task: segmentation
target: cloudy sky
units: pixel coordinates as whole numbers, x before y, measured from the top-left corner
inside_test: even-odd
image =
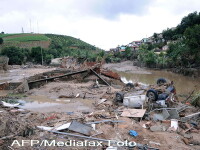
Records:
[[[140,40],[145,37],[151,36],[154,32],[159,33],[164,29],[176,26],[181,20],[181,18],[192,12],[200,10],[200,0],[0,0],[0,29],[6,33],[21,33],[23,26],[24,32],[45,33],[51,33],[69,35],[80,39],[98,47],[108,50],[110,48],[123,44],[127,44],[134,40]]]

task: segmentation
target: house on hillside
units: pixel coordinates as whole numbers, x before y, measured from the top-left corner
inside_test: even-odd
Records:
[[[142,41],[133,41],[129,44],[138,45],[139,47],[142,43]]]
[[[141,43],[147,43],[148,42],[148,38],[143,38],[141,41]]]
[[[162,49],[163,51],[167,51],[169,48],[169,46],[167,45],[163,46]]]
[[[139,46],[141,45],[133,44],[128,44],[127,47],[131,48],[132,52],[134,50],[139,50]]]
[[[126,46],[122,45],[121,47],[120,45],[119,52],[124,52],[126,48]]]
[[[119,50],[116,48],[110,48],[110,52],[113,53],[117,52]]]

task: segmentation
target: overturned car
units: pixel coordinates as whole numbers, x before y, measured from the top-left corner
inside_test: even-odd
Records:
[[[167,80],[163,78],[158,78],[156,84],[154,85],[149,86],[141,84],[140,85],[136,83],[135,84],[131,83],[127,83],[123,91],[119,92],[116,93],[115,97],[115,101],[123,103],[124,106],[126,106],[134,108],[139,108],[143,107],[143,106],[146,101],[148,105],[154,103],[162,107],[168,107],[170,103],[170,102],[174,102],[175,100],[176,89],[175,89],[173,81],[167,81]]]

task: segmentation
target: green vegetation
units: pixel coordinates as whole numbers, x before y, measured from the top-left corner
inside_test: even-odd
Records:
[[[130,47],[126,47],[125,51],[121,52],[117,52],[108,54],[105,56],[105,60],[107,63],[111,63],[120,62],[123,60],[134,60],[132,59],[137,58],[137,56],[136,51],[133,51]]]
[[[21,33],[15,34],[8,34],[0,33],[0,37],[3,38],[4,38],[17,35],[28,35],[24,33],[25,34]]]
[[[200,93],[197,93],[192,96],[191,104],[196,107],[198,107],[196,106],[200,107]]]
[[[3,39],[4,44],[0,45],[1,51],[0,55],[7,55],[10,59],[10,64],[23,64],[28,61],[36,63],[41,63],[43,58],[44,63],[48,64],[52,58],[55,58],[67,56],[72,56],[76,58],[81,62],[86,61],[100,61],[105,60],[107,63],[112,62],[119,62],[122,60],[132,60],[136,59],[145,66],[150,67],[166,68],[167,67],[198,67],[200,63],[200,13],[194,12],[183,18],[181,22],[177,27],[169,29],[169,28],[163,31],[161,37],[161,34],[154,33],[152,37],[155,41],[150,44],[141,45],[139,50],[135,51],[127,47],[124,52],[107,53],[79,39],[69,36],[49,34],[0,34],[0,38],[4,38]],[[27,43],[31,41],[49,41],[50,45],[46,49],[42,48],[41,49],[42,45],[38,47],[31,47],[27,49],[15,47],[5,47],[6,44],[13,45],[8,42],[14,43],[16,42],[21,43],[25,42]],[[156,49],[160,49],[166,45],[170,46],[166,53],[155,53]]]
[[[27,49],[22,49],[15,47],[7,47],[5,48],[1,51],[1,55],[5,55],[5,56],[9,57],[9,64],[13,65],[14,64],[18,64],[20,65],[26,62],[29,55],[29,50]]]
[[[49,34],[45,34],[46,36],[52,40],[50,47],[53,48],[64,48],[68,47],[66,48],[79,49],[95,50],[96,50],[96,47],[85,42],[79,39],[74,38],[74,37],[62,35]]]
[[[142,45],[138,51],[138,57],[137,59],[145,65],[143,66],[152,67],[165,68],[168,62],[167,58],[164,53],[161,52],[160,54],[156,54],[154,51],[150,50],[148,50],[148,46],[146,45]]]
[[[60,35],[48,34],[44,35],[40,34],[0,34],[8,45],[18,42],[23,43],[23,42],[42,41],[50,41],[50,43],[49,47],[45,49],[40,47],[34,47],[26,48],[26,49],[14,46],[8,46],[2,47],[0,54],[1,55],[5,55],[9,57],[10,59],[9,64],[14,65],[12,64],[17,64],[19,65],[27,63],[25,62],[30,62],[37,63],[41,64],[43,59],[44,64],[49,64],[53,58],[57,58],[67,56],[72,56],[76,58],[81,62],[86,61],[84,60],[91,61],[101,61],[103,60],[105,56],[105,52],[99,49],[94,46],[87,43],[79,39],[74,38],[69,36]]]
[[[44,35],[39,34],[33,35],[29,35],[23,34],[23,36],[15,37],[12,38],[12,35],[10,38],[6,38],[6,41],[16,41],[21,42],[36,41],[46,41],[49,39]]]
[[[138,53],[138,60],[145,64],[148,67],[152,66],[157,67],[198,67],[200,62],[200,13],[194,12],[183,18],[180,24],[176,27],[171,29],[167,29],[162,32],[163,40],[158,39],[160,38],[158,36],[155,32],[153,36],[155,43],[146,45],[146,47],[141,47]],[[163,54],[158,55],[153,52],[157,48],[161,49],[165,44],[170,43],[171,44],[168,44],[169,48],[166,54],[161,53]],[[156,42],[159,41],[160,40],[160,42]]]
[[[42,62],[42,58],[43,56],[43,61],[45,64],[49,64],[52,58],[64,57],[65,56],[72,56],[78,58],[78,60],[82,62],[86,60],[91,61],[101,61],[105,55],[104,51],[102,51],[94,46],[87,43],[79,39],[74,38],[69,36],[60,35],[48,34],[30,34],[26,33],[16,34],[7,34],[1,33],[0,36],[0,41],[1,43],[1,38],[4,43],[0,48],[0,55],[5,55],[9,57],[10,59],[9,64],[13,65],[14,64],[20,64],[18,65],[24,64],[27,62],[39,63],[40,65]],[[41,48],[43,45],[43,41],[47,41],[47,45],[49,41],[51,43],[50,44],[48,48]],[[32,42],[39,42],[37,41],[42,41],[36,44],[41,46],[36,47],[32,47]],[[25,47],[23,43],[27,43],[25,45],[26,49],[21,47]]]
[[[0,44],[3,44],[3,38],[0,38]]]

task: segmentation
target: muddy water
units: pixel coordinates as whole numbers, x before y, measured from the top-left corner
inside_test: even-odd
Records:
[[[172,81],[174,81],[177,92],[177,94],[187,94],[196,88],[196,89],[200,91],[200,78],[194,78],[173,73],[169,71],[161,70],[163,71],[157,70],[145,70],[149,72],[149,74],[144,74],[141,72],[140,74],[136,73],[121,72],[117,72],[123,77],[126,77],[127,80],[132,80],[134,84],[134,82],[141,82],[147,84],[155,84],[157,79],[161,77],[168,79]]]
[[[92,100],[79,98],[69,99],[62,98],[58,99],[52,99],[44,95],[33,95],[35,96],[30,96],[20,101],[20,104],[22,101],[23,105],[19,108],[21,108],[29,110],[36,112],[73,112],[76,110],[82,111],[86,111],[91,112],[93,109],[93,105],[91,104],[95,101]]]

